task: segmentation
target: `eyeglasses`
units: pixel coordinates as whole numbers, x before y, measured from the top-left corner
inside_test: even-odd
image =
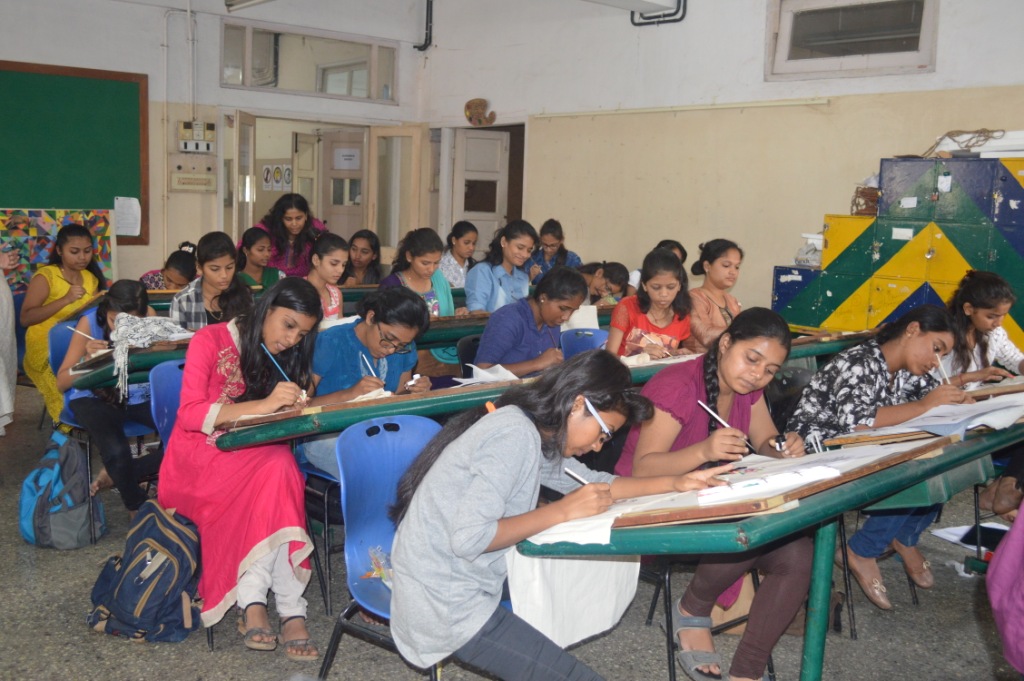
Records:
[[[613,433],[601,417],[588,398],[584,397],[584,400],[586,407],[597,421],[602,432],[597,441],[602,445],[608,442],[612,438]]]
[[[563,242],[557,242],[553,244],[547,244],[543,242],[540,242],[540,248],[546,251],[551,251],[558,250],[561,246]]]
[[[409,343],[400,343],[385,337],[384,332],[379,323],[375,325],[377,327],[380,339],[380,344],[382,348],[391,350],[396,354],[409,354],[412,350]]]

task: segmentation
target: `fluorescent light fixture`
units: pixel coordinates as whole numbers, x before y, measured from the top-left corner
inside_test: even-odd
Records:
[[[257,5],[272,1],[273,0],[225,0],[225,5],[228,12],[233,12],[248,8]]]
[[[650,14],[657,13],[662,13],[676,9],[676,0],[587,0],[587,1],[627,10]]]

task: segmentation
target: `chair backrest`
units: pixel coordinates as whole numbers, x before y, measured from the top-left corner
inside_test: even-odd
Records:
[[[462,337],[458,340],[456,346],[458,358],[462,371],[462,378],[470,378],[472,374],[472,369],[468,365],[475,362],[476,355],[482,334],[473,334]]]
[[[562,332],[560,341],[563,355],[566,360],[575,355],[588,350],[603,348],[608,338],[608,331],[600,329],[573,329]]]
[[[369,549],[379,547],[389,555],[395,530],[394,525],[388,517],[388,510],[396,498],[397,485],[408,467],[426,445],[440,430],[441,426],[431,419],[410,414],[369,419],[349,427],[338,438],[336,449],[341,478],[341,506],[346,527],[345,558],[349,590],[360,605],[381,617],[390,617],[390,592],[377,579],[362,579],[363,575],[372,570]]]
[[[77,320],[67,320],[56,323],[51,329],[48,334],[48,341],[49,363],[51,369],[55,375],[63,362],[68,350]]]
[[[183,360],[170,360],[159,364],[150,370],[151,402],[151,412],[161,440],[165,448],[168,442],[175,423],[180,403],[180,397],[184,365]]]

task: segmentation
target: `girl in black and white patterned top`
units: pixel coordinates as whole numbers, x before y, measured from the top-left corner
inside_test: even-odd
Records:
[[[805,439],[816,436],[826,439],[858,430],[895,425],[916,417],[937,406],[973,401],[958,386],[940,383],[929,373],[938,367],[939,359],[954,349],[954,328],[947,312],[938,306],[924,305],[912,310],[882,329],[875,338],[839,354],[818,372],[806,389],[786,429],[799,433]],[[929,565],[916,547],[920,535],[934,519],[939,506],[926,508],[873,513],[848,542],[848,557],[850,569],[871,601],[881,609],[891,608],[876,560],[890,546],[901,555],[905,569],[918,586],[929,588],[934,583]]]

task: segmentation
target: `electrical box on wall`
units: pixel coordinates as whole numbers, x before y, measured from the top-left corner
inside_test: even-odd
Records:
[[[214,152],[216,137],[216,124],[199,121],[180,121],[178,125],[177,146],[178,151],[189,153],[199,153],[210,154]]]
[[[169,158],[169,190],[174,191],[182,191],[210,193],[217,191],[217,163],[214,157],[198,157],[193,154],[172,154]]]

